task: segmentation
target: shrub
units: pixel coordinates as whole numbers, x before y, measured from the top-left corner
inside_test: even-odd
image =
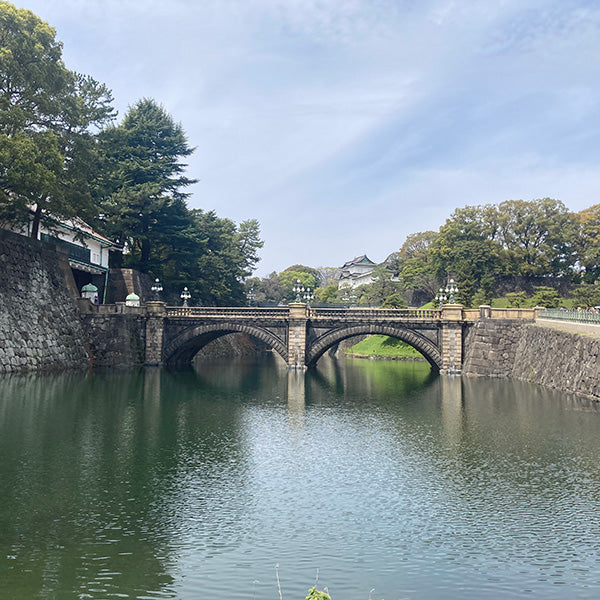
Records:
[[[306,597],[306,600],[331,600],[331,596],[327,593],[323,591],[320,591],[315,587],[310,588]]]

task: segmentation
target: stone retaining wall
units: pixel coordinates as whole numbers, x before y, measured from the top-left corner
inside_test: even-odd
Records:
[[[465,354],[462,374],[474,376],[507,377],[534,383],[565,391],[600,399],[600,375],[598,362],[600,355],[600,338],[582,335],[529,323],[521,323],[507,320],[481,319],[471,329],[465,341]]]
[[[212,341],[208,344],[195,356],[194,361],[196,365],[217,360],[246,358],[244,359],[256,358],[260,351],[266,350],[268,346],[259,340],[250,338],[247,334],[241,333],[233,333],[218,338]]]
[[[91,366],[101,368],[126,369],[142,366],[145,360],[145,317],[138,314],[90,314],[82,314],[83,326],[90,345]]]
[[[51,371],[79,368],[86,369],[89,365],[89,355],[76,302],[72,295],[75,286],[66,255],[51,245],[24,237],[4,230],[0,231],[0,372]]]

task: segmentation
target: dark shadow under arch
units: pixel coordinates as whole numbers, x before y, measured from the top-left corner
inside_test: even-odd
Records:
[[[415,331],[402,327],[390,325],[371,324],[344,326],[327,333],[316,339],[307,351],[307,366],[314,366],[322,355],[329,349],[344,339],[360,335],[379,334],[397,338],[409,344],[421,353],[431,365],[434,370],[439,371],[442,367],[442,355],[437,345],[427,338]]]
[[[267,330],[241,323],[229,322],[230,323],[208,324],[193,326],[183,331],[168,344],[164,351],[164,363],[168,365],[179,366],[191,365],[194,356],[206,345],[219,337],[233,333],[244,333],[265,343],[281,356],[287,364],[287,349],[285,343],[278,337]]]

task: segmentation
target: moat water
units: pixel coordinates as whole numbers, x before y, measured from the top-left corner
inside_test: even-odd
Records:
[[[144,371],[133,374],[104,373],[5,377],[0,380],[0,599],[172,598],[278,599],[276,564],[284,600],[303,599],[318,575],[318,588],[327,587],[334,600],[461,599],[600,598],[600,407],[595,403],[521,383],[433,376],[427,363],[322,360],[318,368],[305,374],[289,373],[275,363],[207,365],[197,372]]]

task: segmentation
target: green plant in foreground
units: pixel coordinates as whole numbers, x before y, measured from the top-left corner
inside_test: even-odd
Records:
[[[327,593],[323,591],[320,591],[315,587],[310,588],[306,597],[306,600],[331,600],[331,596]]]

